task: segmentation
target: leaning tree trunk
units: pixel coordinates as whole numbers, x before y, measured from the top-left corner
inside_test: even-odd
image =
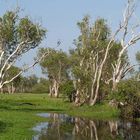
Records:
[[[95,105],[95,104],[97,101],[99,94],[100,83],[102,74],[103,68],[106,62],[110,47],[112,43],[113,39],[113,36],[112,38],[108,44],[106,50],[105,49],[105,54],[103,59],[101,63],[98,67],[97,78],[97,82],[96,80],[95,87],[96,87],[94,92],[95,92],[94,98],[93,99],[90,103],[91,106]]]
[[[123,57],[127,51],[129,47],[131,47],[137,43],[139,40],[140,42],[140,34],[139,30],[140,26],[139,21],[134,25],[133,23],[130,27],[129,25],[134,13],[135,7],[136,6],[134,1],[133,0],[131,1],[129,0],[127,4],[126,8],[123,14],[123,17],[124,19],[120,27],[121,34],[122,34],[120,42],[121,42],[121,48],[119,54],[118,52],[118,57],[115,63],[113,65],[112,63],[113,71],[113,85],[112,89],[113,91],[117,90],[117,86],[121,79],[131,70],[132,70],[133,66],[130,66],[128,62],[123,62]],[[136,20],[137,22],[137,17]]]
[[[95,140],[99,140],[98,137],[98,132],[95,122],[90,120],[89,122],[90,124],[91,135],[91,139],[93,139],[93,131],[95,135]],[[93,129],[92,130],[92,128],[93,128]]]

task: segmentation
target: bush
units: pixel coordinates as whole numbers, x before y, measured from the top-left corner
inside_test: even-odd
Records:
[[[68,81],[66,82],[62,85],[61,85],[60,89],[60,93],[66,96],[70,96],[71,94],[74,90],[73,82],[72,81]]]
[[[120,82],[118,86],[118,90],[117,91],[112,93],[110,97],[110,99],[114,99],[119,102],[121,102],[125,105],[121,106],[120,105],[121,111],[121,115],[126,118],[126,117],[129,118],[139,117],[140,115],[140,109],[139,111],[140,105],[140,91],[139,93],[140,87],[140,82],[136,81],[132,79],[128,79],[130,80],[124,80]]]
[[[41,83],[36,84],[34,87],[33,87],[31,92],[34,93],[49,93],[49,86]]]

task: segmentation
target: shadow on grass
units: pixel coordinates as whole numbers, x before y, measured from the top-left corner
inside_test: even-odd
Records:
[[[66,110],[62,109],[52,108],[54,107],[51,108],[50,106],[50,108],[46,106],[46,108],[41,108],[41,106],[37,105],[15,105],[17,106],[13,105],[15,106],[12,105],[12,106],[8,104],[9,105],[4,104],[6,105],[3,104],[0,104],[0,110],[13,111],[18,111],[31,112],[31,111],[34,112],[62,112]]]
[[[31,108],[19,108],[17,109],[10,109],[10,111],[18,111],[31,112],[31,111],[34,112],[60,112],[65,111],[61,109],[57,109],[49,108],[45,109]]]
[[[30,101],[24,101],[8,100],[0,100],[0,110],[12,111],[16,111],[31,112],[29,111],[36,112],[62,112],[66,110],[62,109],[58,109],[60,108],[55,105],[54,108],[52,104],[52,106],[48,105],[50,106],[45,105],[47,106],[41,106],[41,104],[39,103],[34,102]]]
[[[12,127],[14,125],[10,123],[7,123],[0,121],[0,133],[2,133],[6,132],[6,131],[8,127]]]

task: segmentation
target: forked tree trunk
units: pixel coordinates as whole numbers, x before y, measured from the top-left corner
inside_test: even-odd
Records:
[[[135,1],[131,0],[128,0],[128,2],[125,10],[123,14],[123,18],[124,18],[123,22],[120,27],[122,36],[121,37],[121,49],[119,53],[118,52],[118,57],[115,63],[113,65],[112,63],[113,71],[113,77],[112,75],[113,81],[112,90],[115,91],[117,90],[117,86],[121,79],[131,70],[132,70],[133,66],[130,66],[129,63],[125,62],[123,62],[123,54],[124,56],[126,52],[129,47],[131,47],[137,43],[140,39],[140,34],[139,30],[140,26],[139,20],[137,24],[135,25],[131,25],[130,29],[129,26],[129,25],[134,13],[135,8],[136,4],[135,6]],[[137,18],[136,19],[137,21]]]
[[[97,81],[95,83],[95,92],[94,90],[95,94],[94,97],[92,101],[90,103],[91,106],[95,105],[95,104],[97,101],[99,94],[99,90],[101,78],[104,65],[105,65],[109,51],[111,45],[113,40],[113,36],[112,38],[108,44],[106,50],[105,49],[105,54],[103,59],[101,63],[98,68],[97,74],[96,78],[97,76]]]
[[[95,140],[99,140],[98,137],[98,133],[96,125],[94,121],[89,121],[90,125],[90,129],[92,130],[94,129],[95,130],[93,131],[91,133],[91,139],[93,139],[93,132],[94,132],[95,135]],[[92,129],[92,128],[93,128],[93,129]]]
[[[111,133],[118,135],[118,122],[116,121],[109,121],[109,125]]]
[[[52,83],[49,87],[49,93],[50,91],[49,95],[50,97],[54,97],[58,98],[59,96],[59,83],[55,80],[54,79]]]

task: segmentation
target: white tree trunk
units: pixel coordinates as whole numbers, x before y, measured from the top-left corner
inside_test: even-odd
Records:
[[[58,98],[59,96],[59,84],[55,79],[54,84],[54,97]]]
[[[49,87],[49,96],[52,97],[53,97],[53,86],[51,84]]]
[[[113,91],[117,90],[117,86],[120,81],[132,68],[132,66],[130,66],[127,62],[124,64],[122,63],[124,63],[122,59],[123,59],[123,55],[124,55],[128,48],[129,47],[135,45],[140,39],[140,34],[139,30],[140,26],[140,23],[136,23],[136,25],[131,25],[131,27],[129,26],[131,19],[132,18],[134,13],[135,3],[133,0],[131,1],[129,0],[128,2],[125,10],[123,16],[124,19],[123,22],[120,27],[121,30],[119,31],[123,31],[121,33],[121,49],[118,55],[118,59],[116,60],[115,64],[112,64],[113,69],[113,73],[112,77],[113,81],[112,89]],[[137,18],[136,19],[137,21]]]

